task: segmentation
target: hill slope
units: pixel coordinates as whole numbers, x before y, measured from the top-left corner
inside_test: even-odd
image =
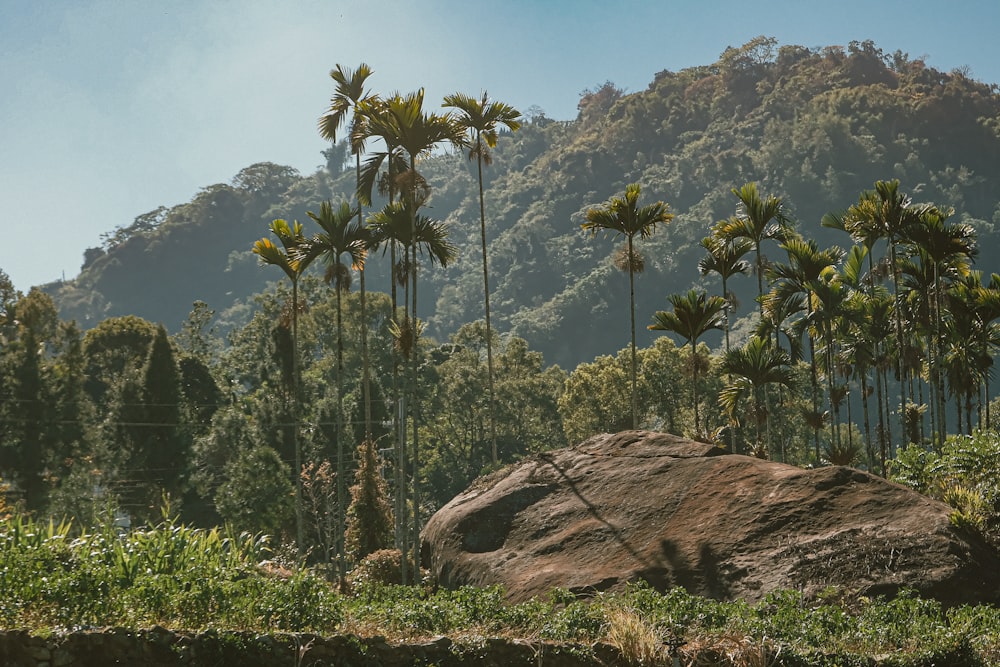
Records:
[[[972,80],[959,71],[942,73],[903,53],[885,54],[870,42],[818,49],[782,45],[763,37],[723,53],[715,64],[658,74],[646,90],[626,95],[610,83],[582,95],[576,121],[558,122],[535,115],[516,134],[503,136],[485,176],[492,297],[497,329],[522,336],[549,361],[567,367],[623,347],[627,337],[627,279],[609,263],[615,240],[589,237],[578,227],[586,210],[623,191],[628,182],[642,184],[642,201],[665,200],[678,217],[641,246],[647,269],[637,280],[637,323],[642,327],[654,310],[666,307],[666,295],[700,285],[717,292],[715,282],[698,276],[699,241],[713,223],[734,213],[733,187],[755,180],[763,193],[783,196],[798,220],[800,231],[824,244],[847,244],[847,238],[818,225],[824,213],[846,208],[878,179],[898,178],[915,199],[949,206],[978,229],[982,258],[998,247],[994,227],[1000,220],[1000,194],[990,185],[1000,180],[1000,98],[996,87]],[[106,315],[134,313],[176,329],[197,298],[221,312],[281,275],[258,268],[249,248],[275,217],[301,220],[324,199],[350,196],[354,174],[321,171],[307,177],[268,163],[248,167],[229,184],[210,186],[191,201],[110,234],[104,249],[91,250],[77,279],[47,286],[65,315],[92,324]],[[458,154],[445,154],[426,160],[420,168],[434,189],[428,214],[448,222],[461,259],[447,270],[431,269],[421,274],[421,299],[430,334],[440,338],[482,315],[482,287],[474,168]],[[387,262],[374,258],[369,279],[371,289],[387,289]],[[755,294],[752,278],[730,283],[745,305]],[[648,345],[652,336],[643,330],[638,343]]]

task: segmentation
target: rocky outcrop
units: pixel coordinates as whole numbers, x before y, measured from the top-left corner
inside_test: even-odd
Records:
[[[846,467],[805,469],[724,452],[718,448],[659,433],[632,431],[596,436],[575,447],[541,454],[478,481],[433,516],[422,533],[424,561],[442,586],[503,584],[510,601],[522,601],[560,587],[579,593],[617,589],[641,579],[662,591],[680,585],[692,593],[715,598],[757,600],[778,589],[798,589],[810,596],[831,585],[867,595],[890,594],[908,586],[947,605],[1000,601],[1000,554],[977,535],[952,526],[949,506],[867,473]]]

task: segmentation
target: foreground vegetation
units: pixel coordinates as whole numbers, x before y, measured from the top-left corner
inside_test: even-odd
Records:
[[[527,638],[575,643],[585,652],[597,642],[610,643],[639,664],[669,663],[669,643],[682,643],[680,652],[689,659],[714,653],[727,664],[851,665],[995,664],[1000,658],[1000,610],[986,606],[944,609],[937,603],[905,592],[893,600],[845,596],[835,589],[815,602],[790,591],[771,595],[759,603],[721,602],[695,597],[678,588],[663,595],[640,584],[624,592],[579,599],[562,589],[524,604],[506,604],[500,588],[438,590],[429,585],[408,587],[356,580],[350,591],[341,593],[314,570],[283,568],[266,537],[189,528],[167,520],[152,528],[121,534],[110,524],[76,535],[71,526],[39,523],[12,517],[0,524],[0,627],[25,629],[42,634],[108,626],[149,627],[156,625],[189,630],[238,630],[382,636],[397,642],[447,634],[460,646],[479,642],[488,637]]]

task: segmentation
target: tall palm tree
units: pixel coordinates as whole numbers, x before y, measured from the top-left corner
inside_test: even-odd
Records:
[[[365,88],[366,81],[373,72],[367,64],[363,63],[355,70],[338,65],[329,73],[336,86],[327,111],[319,118],[318,127],[320,135],[331,141],[337,141],[337,131],[345,124],[348,113],[352,113],[351,142],[351,149],[356,158],[356,185],[360,188],[361,174],[361,154],[364,150],[365,134],[361,129],[363,117],[358,114],[359,104],[375,98]],[[362,375],[366,438],[371,436],[371,402],[366,305],[365,270],[363,264],[359,271],[362,366]],[[360,204],[357,208],[358,225],[363,227],[363,212]]]
[[[849,208],[843,219],[844,228],[855,238],[886,239],[893,287],[893,306],[896,340],[898,349],[903,350],[904,342],[901,297],[899,286],[900,273],[897,258],[897,247],[909,227],[917,223],[926,206],[914,205],[910,197],[899,190],[899,180],[877,181],[874,190],[862,192],[857,203]],[[901,384],[899,410],[902,430],[906,430],[906,397],[902,388],[904,381],[903,373],[902,354],[895,354],[895,376]]]
[[[875,471],[875,456],[871,431],[869,397],[874,390],[869,383],[869,373],[875,368],[878,349],[875,341],[869,333],[866,308],[870,293],[864,287],[866,277],[865,262],[869,255],[869,248],[859,245],[854,245],[849,249],[839,272],[839,280],[848,292],[844,303],[841,348],[843,358],[850,368],[853,377],[860,383],[864,425],[864,434],[869,470]]]
[[[763,283],[765,260],[761,247],[764,241],[771,240],[784,241],[788,236],[793,224],[791,219],[786,213],[782,199],[773,195],[762,198],[758,192],[756,183],[750,182],[732,191],[739,201],[739,209],[736,215],[718,223],[717,232],[720,237],[732,241],[743,238],[750,241],[755,253],[755,270],[758,286],[758,300],[760,304],[760,313],[763,318]]]
[[[699,411],[697,342],[698,338],[713,329],[722,329],[725,321],[724,315],[727,301],[722,297],[716,296],[708,297],[705,292],[699,293],[691,289],[686,295],[672,294],[668,298],[673,307],[673,311],[656,311],[653,317],[654,323],[648,326],[649,330],[668,331],[678,334],[690,344],[693,382],[693,408],[695,423],[695,438],[701,437]]]
[[[841,272],[844,282],[856,291],[864,291],[865,298],[855,303],[863,320],[858,329],[870,344],[875,375],[875,393],[878,409],[878,421],[876,430],[880,446],[881,474],[886,475],[885,463],[892,450],[892,427],[888,375],[889,369],[894,368],[898,378],[903,364],[901,360],[910,356],[902,351],[913,349],[910,345],[895,343],[896,337],[895,327],[898,302],[880,282],[890,271],[889,252],[876,265],[874,248],[884,237],[884,227],[879,223],[878,206],[874,201],[875,192],[861,195],[859,207],[851,211],[828,213],[821,220],[822,226],[839,230],[849,234],[868,266],[867,273],[862,272],[860,264],[853,265],[850,255]]]
[[[754,270],[757,278],[759,313],[763,327],[765,318],[763,298],[764,294],[763,280],[766,261],[761,245],[768,240],[784,241],[793,226],[793,222],[786,212],[783,200],[773,195],[762,198],[758,191],[756,183],[750,181],[739,188],[733,188],[732,192],[738,199],[737,213],[717,225],[717,235],[729,240],[748,239],[752,244],[755,255],[755,265]]]
[[[755,423],[756,435],[754,455],[766,459],[768,454],[761,426],[767,429],[770,415],[766,396],[767,388],[774,385],[790,388],[793,382],[793,372],[788,354],[765,338],[753,335],[744,347],[731,350],[723,356],[722,369],[732,377],[720,393],[719,403],[734,420],[745,402],[750,401],[750,410]]]
[[[395,174],[395,181],[389,187],[398,188],[410,217],[411,237],[416,235],[417,216],[429,193],[428,185],[416,170],[417,161],[442,143],[458,144],[462,141],[462,131],[451,115],[426,112],[423,107],[424,93],[422,89],[404,96],[397,94],[378,102],[361,106],[367,136],[381,137],[387,145],[387,152],[370,156],[362,170],[362,188],[369,196],[381,164],[388,161],[391,166],[401,151],[407,158],[407,170],[401,174]],[[417,391],[417,355],[411,355],[410,364],[412,398],[410,408],[413,424],[413,506],[419,508],[419,485],[416,473],[419,448],[417,427],[420,409],[420,397]],[[401,325],[413,327],[410,333],[415,347],[419,334],[416,325],[416,246],[412,245],[403,261],[410,274],[410,314],[404,314]],[[414,510],[414,540],[419,536],[419,511]],[[405,423],[400,422],[400,432],[405,431]]]
[[[702,276],[715,272],[720,276],[722,283],[722,295],[726,302],[724,317],[726,351],[730,350],[729,321],[729,313],[733,305],[733,297],[728,288],[728,279],[738,274],[748,274],[752,269],[752,265],[743,258],[752,248],[752,244],[749,240],[744,238],[729,240],[714,235],[702,238],[701,245],[709,253],[699,260],[699,269]]]
[[[817,333],[822,343],[819,351],[827,384],[827,393],[830,407],[833,447],[837,449],[841,449],[839,409],[847,394],[846,386],[839,384],[837,378],[839,369],[838,338],[837,333],[844,324],[845,306],[849,293],[847,287],[841,282],[838,271],[832,265],[824,268],[813,283],[811,300],[814,304],[810,315],[810,329]]]
[[[841,248],[834,247],[821,251],[814,240],[792,235],[780,246],[787,253],[788,263],[775,263],[766,271],[772,286],[767,302],[768,307],[773,308],[780,302],[785,302],[787,309],[804,309],[809,348],[813,415],[819,415],[817,371],[814,330],[810,325],[813,319],[817,291],[820,287],[820,278],[824,271],[833,266],[844,256]],[[820,460],[818,420],[814,420],[814,447],[817,464]]]
[[[634,247],[635,236],[645,239],[652,235],[658,224],[665,224],[671,221],[675,215],[668,212],[668,204],[659,201],[639,208],[638,201],[641,188],[636,182],[627,186],[623,197],[612,197],[605,206],[592,208],[586,212],[586,221],[582,225],[583,229],[590,231],[592,236],[601,230],[614,232],[625,236],[627,242],[625,251],[616,263],[623,270],[627,271],[629,278],[631,341],[631,417],[633,430],[638,427],[636,354],[635,331],[634,275],[644,270],[644,262]]]
[[[397,344],[404,357],[410,361],[412,371],[411,382],[411,394],[414,398],[414,410],[412,416],[414,434],[410,459],[413,481],[412,497],[413,517],[412,540],[418,542],[420,529],[418,476],[419,472],[419,444],[416,436],[419,414],[416,410],[418,341],[420,328],[416,315],[416,297],[417,255],[426,255],[430,263],[446,266],[457,257],[457,248],[447,239],[447,227],[442,223],[412,212],[408,201],[388,204],[369,218],[369,223],[373,231],[372,247],[399,244],[412,259],[409,274],[414,316],[411,321],[406,315],[401,323],[396,323],[394,333],[397,339]],[[419,569],[419,545],[415,543],[412,547],[415,561]],[[405,469],[405,448],[401,448],[401,470]],[[405,558],[408,549],[404,535],[401,549]],[[405,534],[406,508],[404,503],[402,523]]]
[[[395,203],[400,187],[399,176],[408,170],[400,148],[397,129],[387,113],[388,103],[377,96],[360,100],[355,110],[355,122],[352,127],[352,144],[360,144],[370,139],[379,139],[384,145],[384,150],[370,152],[358,174],[357,197],[361,204],[371,206],[373,194],[377,191],[387,197],[390,204]],[[401,572],[403,584],[407,581],[406,532],[406,456],[400,407],[401,403],[400,372],[401,361],[397,346],[393,346],[391,384],[393,431],[396,435],[394,442],[394,473],[395,491],[394,496],[395,542],[403,552]],[[398,244],[392,241],[381,241],[388,246],[390,265],[390,288],[392,323],[402,322],[398,312],[398,299],[399,271],[403,263],[397,261]],[[381,242],[373,239],[373,249]]]
[[[972,269],[972,260],[978,253],[975,238],[975,230],[968,224],[946,222],[953,211],[931,207],[924,208],[917,222],[906,229],[904,240],[905,246],[914,254],[925,257],[931,276],[930,292],[927,296],[931,345],[928,346],[928,361],[931,390],[938,414],[938,436],[942,443],[945,436],[945,420],[943,383],[940,368],[943,316],[946,286],[967,276]]]
[[[984,285],[982,271],[972,271],[954,284],[948,295],[948,311],[951,315],[948,343],[951,347],[947,355],[957,362],[965,363],[969,368],[966,374],[976,380],[973,386],[957,387],[953,384],[953,392],[967,390],[966,396],[970,401],[973,390],[977,395],[977,424],[979,428],[990,428],[989,399],[989,380],[992,373],[993,356],[1000,345],[1000,327],[996,322],[1000,317],[1000,276],[994,273],[989,284]],[[983,406],[987,409],[984,422]],[[971,416],[967,417],[971,431]]]
[[[337,518],[338,562],[341,577],[346,575],[344,556],[345,551],[344,544],[346,489],[346,468],[344,459],[343,398],[343,345],[342,294],[349,289],[352,269],[360,270],[364,265],[367,248],[367,234],[365,229],[355,221],[356,209],[343,201],[336,210],[329,201],[321,202],[319,214],[308,212],[309,216],[318,224],[321,230],[302,246],[302,257],[308,260],[322,258],[327,267],[324,278],[327,283],[333,285],[336,296],[337,344],[337,497],[338,501]],[[345,254],[348,259],[348,265],[341,262]]]
[[[462,134],[461,130],[450,114],[441,115],[423,111],[424,90],[415,93],[390,99],[385,112],[392,118],[390,124],[398,133],[396,137],[400,149],[405,152],[409,162],[409,169],[402,184],[402,190],[410,217],[411,239],[408,265],[411,276],[411,331],[415,351],[410,358],[412,401],[412,418],[413,520],[414,560],[418,572],[420,567],[419,536],[420,531],[419,444],[420,395],[418,389],[417,345],[419,338],[417,311],[417,231],[419,210],[428,197],[429,189],[426,183],[417,172],[417,161],[442,143],[460,143]]]
[[[301,250],[306,241],[303,232],[302,225],[296,220],[290,226],[286,220],[278,219],[272,221],[269,229],[279,240],[281,244],[280,248],[267,237],[262,238],[255,242],[252,250],[261,260],[263,264],[277,266],[286,274],[292,284],[292,305],[291,309],[292,337],[292,375],[295,417],[292,429],[293,439],[295,488],[296,492],[296,539],[298,553],[300,557],[304,554],[304,523],[302,509],[301,451],[298,434],[300,378],[298,343],[298,313],[299,309],[298,288],[299,279],[312,260],[301,256]]]
[[[495,100],[491,101],[484,90],[480,99],[460,93],[456,93],[445,97],[443,106],[458,109],[457,124],[465,136],[471,134],[471,139],[465,145],[469,146],[469,159],[475,159],[477,163],[481,233],[488,372],[488,383],[490,414],[490,426],[492,446],[492,461],[495,465],[498,460],[496,436],[494,374],[492,344],[491,313],[490,309],[483,179],[483,165],[493,163],[490,149],[495,147],[498,139],[498,128],[501,124],[513,132],[520,128],[520,112],[511,106]]]

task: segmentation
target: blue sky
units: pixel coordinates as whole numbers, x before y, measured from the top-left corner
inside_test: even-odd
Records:
[[[21,289],[78,273],[85,248],[100,245],[100,235],[158,206],[185,203],[203,186],[229,181],[240,169],[260,160],[290,165],[309,175],[322,163],[325,145],[314,129],[333,89],[327,72],[338,63],[351,67],[366,61],[376,72],[370,81],[377,92],[409,91],[424,86],[430,102],[454,91],[488,93],[523,110],[536,104],[554,119],[574,118],[580,93],[610,80],[629,91],[644,90],[656,72],[712,63],[727,46],[738,46],[759,35],[775,36],[779,43],[818,47],[871,39],[887,53],[899,49],[943,71],[966,66],[975,79],[1000,83],[1000,4],[991,0],[842,2],[698,0],[508,0],[499,3],[476,0],[0,0],[0,265]]]

